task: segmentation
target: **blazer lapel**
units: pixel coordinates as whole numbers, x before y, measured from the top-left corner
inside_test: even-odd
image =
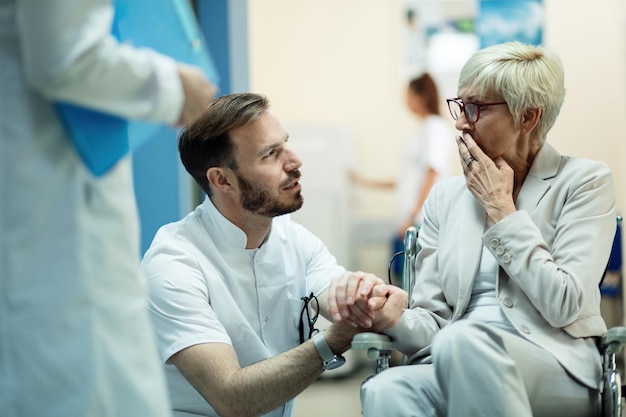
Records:
[[[481,257],[482,242],[481,238],[485,231],[486,214],[483,207],[479,204],[469,190],[465,187],[459,206],[459,228],[460,232],[459,259],[457,280],[459,289],[455,316],[463,313],[469,302],[474,280],[477,273]],[[549,144],[544,142],[536,156],[516,202],[517,209],[532,213],[551,186],[549,179],[556,176],[560,167],[561,155]]]

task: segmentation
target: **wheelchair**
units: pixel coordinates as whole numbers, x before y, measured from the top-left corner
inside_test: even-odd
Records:
[[[622,417],[623,405],[623,388],[620,374],[617,368],[617,357],[626,343],[626,327],[619,327],[610,328],[598,341],[598,345],[602,359],[603,375],[603,387],[601,393],[599,417]],[[366,351],[367,357],[376,362],[375,375],[389,368],[393,347],[391,340],[388,336],[376,333],[366,332],[355,335],[352,341],[352,349]],[[414,227],[409,227],[406,232],[404,240],[404,258],[402,287],[409,295],[409,301],[415,278],[415,270],[411,267],[420,247],[417,242],[418,230]],[[617,221],[618,227],[623,219],[618,215]]]

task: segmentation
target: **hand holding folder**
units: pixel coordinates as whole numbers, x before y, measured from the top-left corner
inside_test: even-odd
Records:
[[[169,56],[180,62],[198,66],[214,84],[218,84],[218,75],[188,0],[115,0],[116,10],[112,33],[120,42],[128,42],[137,47],[150,48]],[[169,128],[155,123],[139,121],[132,121],[67,103],[56,103],[61,118],[77,151],[91,172],[97,176],[102,175],[115,165],[117,161],[129,152],[139,147],[161,130]]]

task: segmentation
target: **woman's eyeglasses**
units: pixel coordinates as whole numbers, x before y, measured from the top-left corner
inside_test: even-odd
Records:
[[[311,338],[315,334],[320,331],[314,327],[319,315],[319,305],[317,297],[312,293],[308,296],[302,297],[301,299],[304,303],[300,316],[299,332],[300,342],[301,343]],[[305,340],[305,328],[308,333],[308,336]],[[314,313],[310,311],[312,307]]]
[[[464,113],[466,118],[469,123],[475,123],[479,120],[480,116],[480,110],[485,107],[504,104],[508,104],[505,102],[488,103],[474,102],[469,102],[465,103],[459,98],[453,98],[451,99],[447,99],[448,108],[451,115],[454,120],[458,120],[462,112]]]

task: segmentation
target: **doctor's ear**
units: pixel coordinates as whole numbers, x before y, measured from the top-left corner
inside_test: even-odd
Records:
[[[231,169],[220,167],[212,167],[207,170],[206,175],[209,183],[213,187],[218,190],[225,191],[229,191],[233,189],[233,181],[234,175]]]

